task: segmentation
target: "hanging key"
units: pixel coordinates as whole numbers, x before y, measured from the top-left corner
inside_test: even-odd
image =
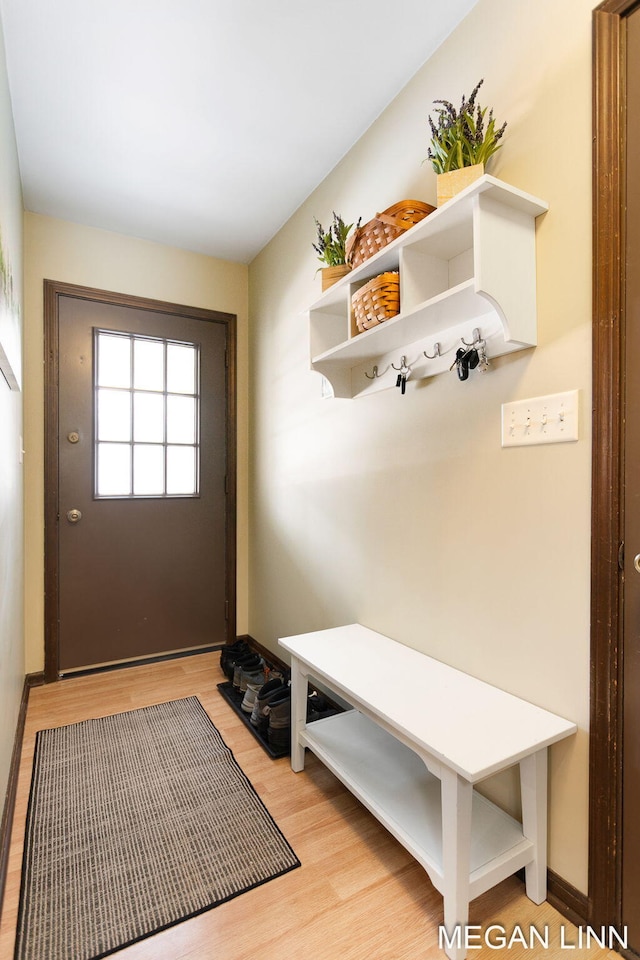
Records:
[[[399,368],[392,363],[393,368],[399,371],[396,382],[396,387],[400,388],[403,395],[405,394],[406,386],[406,382],[410,375],[411,371],[410,367],[407,364],[405,355],[401,359],[401,364]]]
[[[462,381],[468,379],[469,371],[468,357],[470,350],[460,347],[456,352],[456,359],[449,369],[452,370],[456,366],[458,379]]]
[[[468,356],[472,348],[459,347],[456,353],[455,358],[449,369],[451,371],[461,362]]]
[[[470,347],[460,347],[456,352],[456,358],[449,369],[452,370],[456,366],[458,378],[463,381],[468,379],[470,369],[475,369],[478,365],[480,361],[477,349],[472,346]]]
[[[481,340],[478,346],[479,360],[479,371],[483,373],[487,372],[490,366],[490,362],[487,356],[486,351],[486,342],[483,340]]]

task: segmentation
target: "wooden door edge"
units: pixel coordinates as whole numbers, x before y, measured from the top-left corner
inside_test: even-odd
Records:
[[[237,359],[237,321],[234,315],[227,324],[227,361],[226,365],[227,375],[227,475],[226,491],[227,501],[225,515],[226,528],[225,532],[227,543],[233,546],[233,561],[227,560],[225,575],[226,586],[225,591],[228,607],[226,627],[226,640],[231,643],[235,641],[237,622],[237,560],[236,553],[237,531]]]
[[[58,302],[61,286],[52,281],[44,279],[44,400],[45,404],[44,417],[45,452],[44,469],[44,642],[45,654],[44,673],[46,682],[56,681],[59,677],[59,649],[58,554],[59,550],[58,533],[59,456],[58,451],[58,382],[59,377],[58,348]]]
[[[621,586],[617,559],[623,523],[621,488],[623,450],[621,433],[622,407],[622,358],[624,345],[623,286],[623,243],[625,72],[624,18],[638,5],[636,0],[606,0],[593,11],[593,341],[591,620],[589,802],[589,922],[593,925],[621,925],[620,827],[621,823],[621,651],[620,620]]]

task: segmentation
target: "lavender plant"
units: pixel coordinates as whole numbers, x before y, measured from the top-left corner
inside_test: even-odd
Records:
[[[480,163],[486,163],[502,145],[499,141],[503,138],[507,122],[497,129],[492,108],[486,117],[487,109],[476,103],[478,91],[484,82],[482,78],[472,92],[468,100],[463,95],[459,111],[447,100],[435,100],[433,104],[441,104],[436,110],[437,117],[435,121],[429,115],[429,123],[432,136],[427,157],[437,174]]]
[[[346,243],[348,235],[354,224],[346,224],[340,216],[333,212],[333,220],[328,230],[325,230],[314,216],[314,220],[317,230],[316,242],[311,245],[318,255],[318,260],[327,266],[335,266],[347,263],[346,250]],[[359,219],[356,229],[361,224]]]

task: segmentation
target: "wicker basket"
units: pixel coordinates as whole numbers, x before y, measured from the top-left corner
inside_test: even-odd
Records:
[[[354,318],[359,332],[380,324],[398,314],[400,309],[399,286],[399,272],[385,272],[369,281],[352,295],[352,306]]]
[[[415,200],[403,200],[393,205],[359,228],[353,233],[347,242],[347,261],[354,267],[367,260],[377,252],[436,209],[434,206]]]

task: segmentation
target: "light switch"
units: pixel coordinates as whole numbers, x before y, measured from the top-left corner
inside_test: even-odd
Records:
[[[578,440],[578,389],[561,393],[502,404],[502,447],[575,441]]]

